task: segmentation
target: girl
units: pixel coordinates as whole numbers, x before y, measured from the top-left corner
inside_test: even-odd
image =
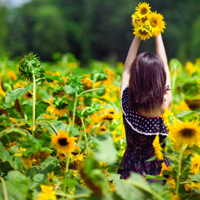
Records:
[[[127,148],[120,165],[120,169],[117,172],[121,174],[121,178],[125,179],[129,177],[131,172],[136,172],[144,176],[147,175],[159,175],[161,171],[161,165],[164,161],[167,167],[170,164],[168,158],[165,157],[163,161],[157,160],[148,162],[147,160],[154,156],[154,149],[152,145],[156,135],[159,135],[160,143],[165,139],[168,133],[166,128],[160,115],[162,115],[165,107],[170,109],[172,98],[170,87],[170,76],[166,54],[161,34],[155,37],[156,55],[147,52],[143,52],[136,57],[140,42],[140,38],[134,37],[126,59],[122,76],[121,91],[121,106],[123,114],[123,120],[126,132]],[[150,182],[156,181],[152,179],[147,180]]]

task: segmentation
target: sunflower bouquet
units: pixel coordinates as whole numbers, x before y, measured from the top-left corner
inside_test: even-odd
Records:
[[[143,3],[139,3],[138,5],[135,9],[135,13],[131,15],[132,19],[132,24],[134,28],[133,30],[134,30],[133,34],[137,36],[135,37],[141,38],[141,40],[145,40],[160,34],[164,30],[165,26],[164,18],[163,15],[162,15],[156,11],[154,12],[150,10],[151,8],[148,3],[144,2]]]

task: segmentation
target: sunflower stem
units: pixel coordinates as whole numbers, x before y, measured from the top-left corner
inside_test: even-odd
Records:
[[[85,139],[86,147],[86,151],[88,154],[88,141],[87,134],[84,122],[82,117],[81,116],[81,121],[84,129],[85,135]]]
[[[86,93],[91,92],[92,92],[104,89],[105,88],[92,88],[94,89],[90,89],[83,92],[76,96],[79,97]]]
[[[35,130],[35,114],[36,100],[36,82],[35,75],[33,72],[33,111],[32,115],[33,113],[32,119],[33,117],[32,122],[33,124],[32,135],[35,136],[35,132],[34,134]]]
[[[54,130],[54,131],[56,134],[57,136],[58,134],[57,129],[55,127],[52,123],[46,120],[40,122],[44,122],[50,124]],[[38,125],[40,123],[39,121]]]
[[[21,134],[22,136],[26,136],[27,134],[27,133],[17,128],[12,128],[10,129],[6,129],[0,132],[0,138],[7,134],[13,133],[13,132]]]
[[[65,174],[68,172],[69,168],[69,163],[70,157],[70,153],[67,153],[69,154],[65,156],[67,157],[66,163],[66,167]]]
[[[75,96],[74,103],[73,112],[72,125],[72,127],[74,127],[75,117],[76,108],[77,104],[77,99],[79,95],[78,96],[76,91]]]
[[[8,195],[8,194],[5,182],[3,178],[1,177],[0,176],[0,180],[2,183],[2,187],[4,196],[4,200],[9,200]]]
[[[67,156],[65,153],[66,157],[66,162],[65,175],[64,174],[65,180],[68,179],[67,173],[69,170],[69,162],[70,158],[70,154],[69,152]],[[65,183],[64,186],[63,192],[65,193],[67,185],[66,187]],[[64,198],[63,196],[62,200]]]
[[[183,152],[185,148],[185,146],[182,146],[179,156],[178,163],[178,167],[177,178],[176,193],[177,195],[179,191],[180,180],[181,172],[181,165]]]
[[[177,66],[176,69],[173,75],[172,80],[172,95],[175,95],[175,85],[177,74]]]

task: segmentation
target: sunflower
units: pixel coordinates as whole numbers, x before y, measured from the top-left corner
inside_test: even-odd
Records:
[[[116,113],[115,109],[113,108],[109,108],[108,110],[107,108],[107,113],[113,115],[117,114]]]
[[[28,169],[30,169],[31,168],[33,163],[36,161],[35,158],[34,159],[31,155],[30,157],[26,157],[24,158],[22,157],[21,159],[24,167]]]
[[[50,182],[55,182],[55,179],[57,179],[57,176],[54,175],[54,171],[50,172],[52,173],[47,173],[47,181]]]
[[[103,123],[105,121],[110,121],[114,119],[114,116],[111,114],[105,114],[98,116],[98,117],[96,121],[99,123]]]
[[[39,186],[41,187],[41,191],[37,199],[38,200],[56,200],[56,196],[54,191],[53,186],[49,185],[50,186],[44,185]]]
[[[172,172],[173,171],[173,167],[169,165],[170,166],[165,166],[167,165],[163,162],[162,161],[161,168],[160,176],[162,176],[166,178],[169,176],[167,175],[166,174],[165,172]]]
[[[93,87],[93,83],[90,78],[90,75],[88,74],[84,76],[86,77],[81,80],[81,81],[83,84],[85,90],[91,89]]]
[[[138,5],[139,6],[135,8],[136,12],[136,15],[140,16],[138,17],[143,17],[147,15],[151,12],[150,10],[151,8],[148,3],[144,2],[143,3],[139,3]]]
[[[170,123],[172,123],[174,118],[175,118],[173,113],[171,112],[170,112],[165,106],[163,115],[160,116],[163,118],[165,126],[166,125],[170,125]]]
[[[27,91],[24,95],[24,99],[32,99],[33,98],[32,91]]]
[[[66,159],[66,155],[62,153],[60,153],[58,152],[56,156],[56,158],[57,156],[60,162],[61,162]]]
[[[72,158],[74,159],[71,161],[79,163],[83,161],[84,159],[83,153],[81,154],[79,154]]]
[[[191,172],[195,174],[196,175],[197,175],[200,169],[200,155],[196,154],[195,155],[192,159],[191,157]]]
[[[166,180],[166,185],[170,184],[171,186],[170,187],[171,189],[175,189],[176,187],[176,183],[174,178],[170,175],[169,176]]]
[[[162,150],[162,149],[159,142],[159,135],[156,135],[156,136],[152,144],[153,144],[155,155],[159,160],[163,160],[164,158],[163,159],[163,154],[161,150]]]
[[[163,21],[164,17],[160,14],[156,12],[151,12],[148,17],[149,23],[150,24],[149,29],[151,32],[153,36],[159,35],[162,31],[163,33],[163,29],[165,28],[165,22]]]
[[[59,135],[51,134],[51,144],[56,146],[57,151],[60,153],[66,154],[72,152],[75,148],[75,144],[74,140],[76,140],[76,138],[74,137],[70,137],[68,136],[68,132],[67,132],[60,130],[59,129],[58,134]]]
[[[131,17],[132,19],[132,25],[135,27],[133,28],[138,28],[140,25],[140,18],[134,14],[133,13]],[[146,16],[145,15],[145,17],[146,17]]]
[[[176,120],[174,120],[174,124],[169,126],[169,136],[171,140],[171,143],[176,147],[180,147],[183,145],[187,145],[190,147],[194,146],[195,145],[199,146],[200,138],[200,130],[198,121],[194,121],[188,122],[189,121],[184,122],[180,122]]]
[[[145,42],[145,40],[150,38],[152,35],[150,31],[146,28],[142,27],[140,27],[136,29],[135,28],[133,34],[135,34],[137,38],[141,38],[141,40],[144,40]]]
[[[4,90],[2,79],[0,82],[0,100],[2,95],[4,98],[6,95],[5,88]],[[0,78],[1,78],[1,77],[0,76]]]
[[[107,127],[102,125],[103,126],[98,126],[97,129],[98,129],[98,133],[103,134],[104,134],[104,133],[107,129]]]
[[[16,76],[15,72],[11,71],[10,70],[7,74],[8,77],[15,81],[17,80],[17,76]]]
[[[62,98],[59,97],[52,100],[52,98],[49,103],[50,104],[47,108],[47,111],[56,116],[57,116],[61,117],[65,115],[65,113],[69,114],[68,108],[68,104],[66,100]]]
[[[185,67],[187,71],[189,74],[190,75],[192,75],[195,71],[195,69],[193,63],[189,61],[187,61],[185,65]]]

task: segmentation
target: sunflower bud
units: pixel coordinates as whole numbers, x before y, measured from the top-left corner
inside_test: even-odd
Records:
[[[41,68],[40,63],[41,63],[39,59],[36,55],[31,52],[29,54],[24,56],[24,58],[20,61],[19,66],[19,71],[20,75],[24,77],[24,78],[32,81],[33,74],[36,78],[40,78],[44,76],[43,73],[44,75],[44,70],[45,69]]]

